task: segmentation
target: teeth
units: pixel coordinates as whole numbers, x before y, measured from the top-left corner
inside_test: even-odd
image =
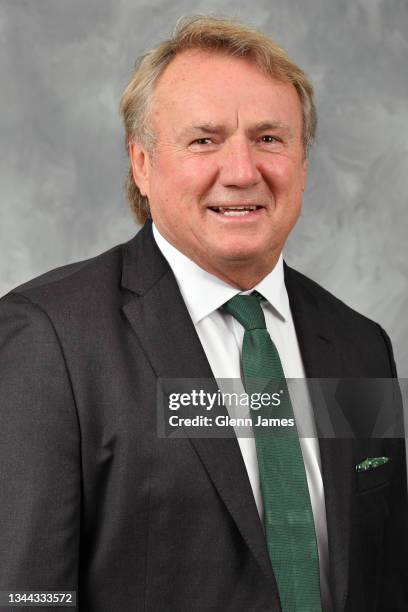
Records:
[[[243,209],[227,210],[222,210],[221,213],[226,216],[244,216],[248,214],[249,214],[250,210]]]
[[[216,210],[222,214],[229,216],[242,216],[247,214],[251,211],[253,211],[257,209],[256,205],[252,206],[230,207],[213,207],[214,210]]]

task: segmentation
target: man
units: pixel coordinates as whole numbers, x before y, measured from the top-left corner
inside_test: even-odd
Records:
[[[2,301],[0,315],[1,351],[1,431],[0,590],[77,590],[80,611],[227,611],[407,610],[407,512],[403,439],[334,440],[297,437],[277,442],[270,438],[157,437],[157,380],[247,378],[249,365],[268,377],[389,378],[397,376],[389,339],[383,330],[283,263],[282,247],[300,212],[307,171],[306,155],[316,127],[312,88],[303,72],[267,36],[234,22],[203,17],[183,21],[172,39],[149,52],[140,61],[121,101],[130,161],[128,189],[133,208],[144,226],[133,240],[91,260],[55,270],[11,292]],[[257,324],[247,324],[241,306],[248,307]],[[256,366],[264,350],[274,357]]]

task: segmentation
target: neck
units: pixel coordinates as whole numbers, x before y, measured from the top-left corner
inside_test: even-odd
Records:
[[[250,290],[254,287],[273,270],[279,258],[280,252],[264,261],[249,261],[207,262],[203,262],[193,257],[189,257],[198,265],[209,273],[230,285],[242,291]]]
[[[279,259],[282,250],[282,246],[272,249],[266,253],[255,257],[215,258],[198,256],[195,250],[182,248],[168,236],[157,228],[162,238],[208,273],[212,274],[224,282],[242,291],[247,291],[254,287],[273,270]]]

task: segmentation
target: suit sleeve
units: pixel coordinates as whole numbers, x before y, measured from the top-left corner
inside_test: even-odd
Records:
[[[8,294],[0,303],[0,590],[77,590],[80,513],[80,440],[73,393],[62,350],[53,326],[45,312],[23,296]]]
[[[386,455],[390,457],[393,464],[393,476],[390,494],[390,512],[387,522],[384,539],[383,576],[380,610],[392,610],[396,612],[405,612],[408,608],[408,507],[405,438],[397,438],[384,440]],[[393,378],[398,377],[390,339],[384,330],[381,330],[386,344]],[[399,396],[395,403],[400,406],[400,418],[403,423],[403,416],[402,399],[397,385],[394,390]],[[403,424],[398,426],[399,433],[403,430]]]

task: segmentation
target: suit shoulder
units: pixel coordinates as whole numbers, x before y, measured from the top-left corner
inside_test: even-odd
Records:
[[[94,303],[107,303],[115,292],[115,288],[119,286],[122,263],[123,250],[130,242],[120,244],[92,258],[62,266],[51,270],[17,287],[4,296],[1,301],[9,301],[11,296],[18,296],[36,305],[49,313],[71,311],[78,307],[86,305],[91,310]]]
[[[368,377],[396,376],[396,369],[391,342],[381,325],[356,311],[317,283],[299,272],[285,265],[285,281],[290,299],[294,296],[302,296],[300,303],[307,296],[306,301],[309,305],[312,301],[315,306],[314,312],[321,319],[322,325],[329,337],[333,338],[337,347],[342,347],[342,353],[346,355],[345,359],[349,371],[360,371],[357,365],[365,364],[365,371]]]
[[[339,322],[341,321],[350,325],[357,325],[361,330],[361,325],[371,331],[375,330],[378,334],[379,324],[352,308],[340,299],[334,295],[315,281],[295,269],[286,266],[286,274],[287,284],[292,285],[296,284],[301,287],[318,302],[320,308],[326,311],[328,314]]]
[[[100,269],[106,269],[106,265],[115,261],[120,255],[124,244],[119,244],[104,252],[94,257],[68,264],[52,269],[14,288],[11,292],[29,296],[40,292],[48,287],[61,281],[74,282],[79,277],[85,276],[88,274],[93,274]]]

